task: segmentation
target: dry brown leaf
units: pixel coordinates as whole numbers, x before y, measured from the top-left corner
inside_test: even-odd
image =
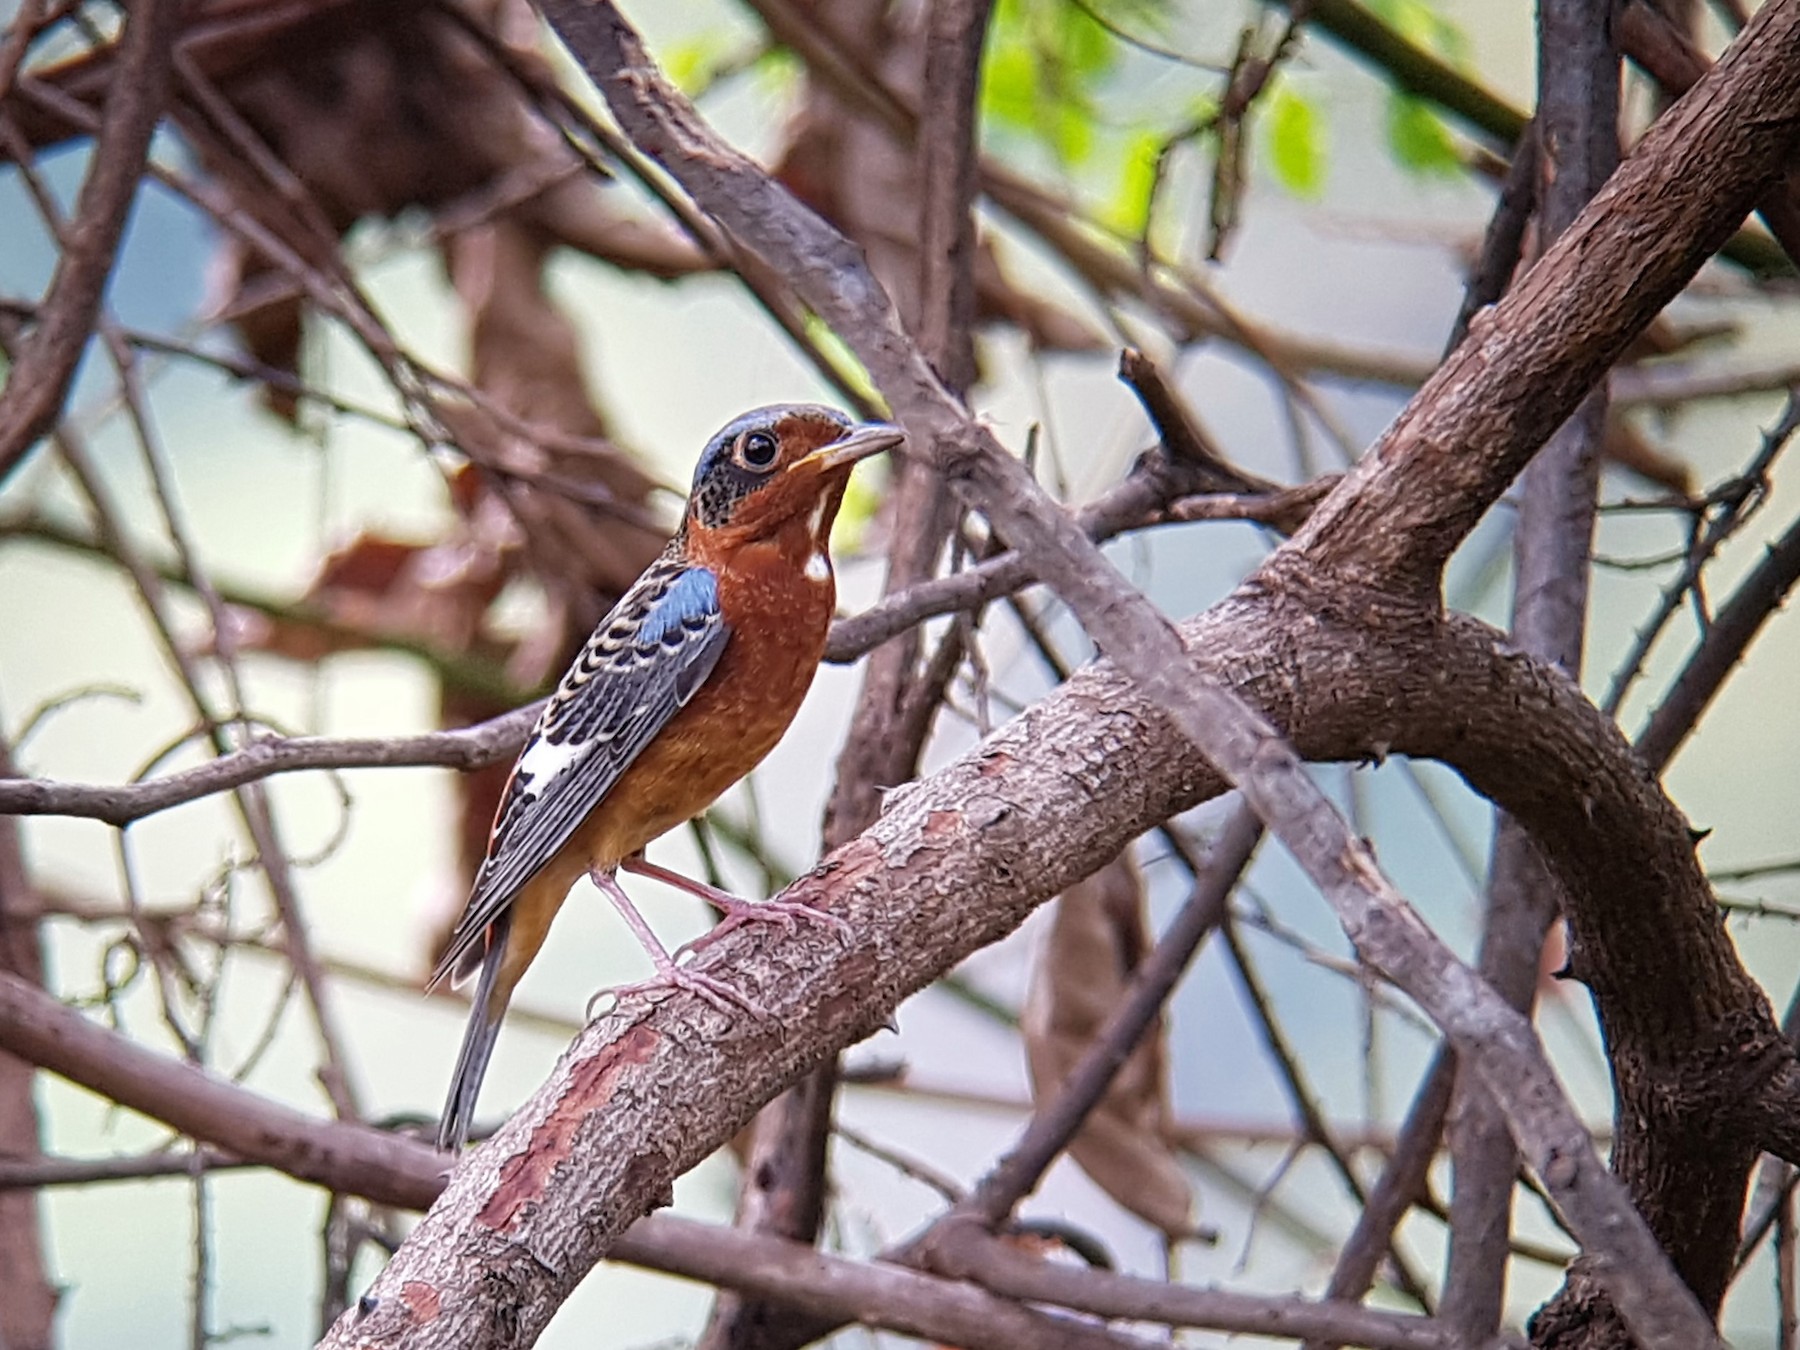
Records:
[[[1104,1025],[1149,946],[1142,877],[1127,852],[1057,899],[1048,945],[1035,970],[1021,1023],[1035,1099],[1041,1102],[1052,1096]],[[1193,1190],[1166,1137],[1170,1113],[1162,1020],[1158,1019],[1122,1066],[1107,1093],[1070,1144],[1069,1153],[1088,1176],[1120,1204],[1173,1239],[1193,1236]]]
[[[862,104],[840,97],[825,79],[809,78],[803,103],[789,130],[774,176],[794,194],[860,244],[874,273],[893,297],[909,327],[917,327],[921,265],[918,233],[919,163],[916,153],[865,112]],[[1039,350],[1095,350],[1110,347],[1110,340],[1074,314],[1013,286],[990,242],[978,239],[975,267],[977,322],[1006,322],[1018,326]],[[869,54],[885,84],[917,101],[922,96],[925,43],[908,27],[923,22],[924,6],[834,5],[830,15],[832,29],[846,49]],[[825,7],[816,0],[808,8]]]
[[[470,321],[472,382],[515,417],[548,434],[527,436],[472,407],[457,414],[455,431],[477,461],[565,488],[526,494],[507,492],[507,504],[517,521],[528,569],[557,589],[557,600],[572,611],[573,627],[585,633],[663,545],[667,534],[647,508],[657,483],[627,454],[606,440],[606,423],[588,395],[576,328],[544,288],[544,267],[555,242],[534,227],[504,218],[460,233],[447,243],[446,260]]]
[[[239,645],[304,661],[316,661],[330,654],[398,640],[422,644],[452,655],[501,646],[487,633],[486,614],[508,578],[500,551],[461,528],[443,543],[423,544],[363,533],[324,559],[299,606],[326,622],[250,611],[239,613]]]

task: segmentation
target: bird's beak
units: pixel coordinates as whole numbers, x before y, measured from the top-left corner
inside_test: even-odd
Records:
[[[895,447],[905,441],[905,433],[898,427],[884,423],[864,423],[855,427],[843,437],[812,452],[799,461],[797,466],[806,466],[825,471],[848,467],[859,461]]]

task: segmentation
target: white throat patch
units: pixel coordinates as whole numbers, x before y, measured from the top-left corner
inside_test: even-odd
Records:
[[[810,521],[810,531],[815,548],[804,565],[803,573],[810,582],[821,585],[831,580],[833,575],[825,529],[826,498],[822,496],[812,509]]]

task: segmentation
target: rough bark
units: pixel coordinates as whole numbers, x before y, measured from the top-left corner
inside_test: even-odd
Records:
[[[1382,608],[1363,598],[1364,589],[1396,600],[1396,612],[1434,608],[1442,560],[1639,328],[1673,295],[1767,186],[1792,146],[1800,102],[1800,70],[1793,59],[1800,8],[1778,1],[1763,10],[1702,84],[1647,135],[1637,154],[1516,291],[1485,317],[1379,444],[1250,584],[1259,591],[1304,590],[1307,573],[1332,579],[1317,598],[1321,613],[1351,611],[1372,624]],[[550,15],[594,72],[634,140],[677,170],[684,186],[800,285],[810,302],[852,342],[914,432],[929,437],[941,465],[988,505],[1005,502],[1003,526],[1020,538],[1035,534],[1081,559],[1080,542],[993,459],[900,340],[884,297],[872,292],[853,252],[818,237],[776,190],[766,192],[665,93],[610,14],[556,3]],[[1661,1074],[1681,1076],[1728,1044],[1766,1059],[1767,1009],[1710,920],[1709,899],[1678,816],[1633,761],[1617,787],[1649,792],[1640,806],[1662,825],[1661,845],[1632,859],[1631,869],[1658,868],[1640,903],[1621,911],[1615,900],[1633,887],[1563,877],[1578,924],[1605,929],[1623,960],[1589,976],[1620,1057],[1621,1116],[1647,1122],[1659,1112],[1635,1110],[1637,1093],[1662,1094]],[[1539,784],[1478,783],[1521,818],[1548,854],[1572,815],[1570,798],[1545,808]],[[1667,1189],[1668,1173],[1633,1165],[1632,1140],[1621,1140],[1620,1168],[1651,1210],[1691,1208]],[[1051,578],[1079,611],[1103,613],[1114,598],[1103,575]],[[1646,1148],[1692,1146],[1686,1104]],[[1623,941],[1648,915],[1663,920],[1655,941]],[[1673,1008],[1661,992],[1691,980],[1697,997]],[[1577,872],[1610,849],[1592,846],[1571,862]],[[1693,1236],[1664,1230],[1673,1250]],[[1664,1038],[1641,1048],[1629,1045],[1644,1033]]]
[[[1052,1350],[1149,1350],[1143,1339],[1019,1307],[1013,1299],[1044,1301],[1101,1316],[1154,1318],[1172,1323],[1259,1334],[1325,1334],[1384,1350],[1453,1350],[1453,1340],[1427,1318],[1364,1309],[1349,1303],[1184,1287],[1057,1267],[1046,1272],[992,1269],[980,1277],[1005,1297],[968,1282],[830,1256],[795,1243],[669,1216],[651,1216],[635,1223],[613,1247],[611,1258],[805,1308],[818,1315],[856,1321],[948,1344]],[[10,977],[0,976],[0,1034],[33,1061],[80,1084],[105,1083],[110,1098],[197,1140],[231,1141],[235,1153],[209,1147],[200,1157],[207,1166],[266,1166],[338,1193],[408,1210],[424,1208],[446,1184],[441,1155],[427,1145],[369,1126],[308,1116],[180,1060],[157,1054]],[[104,1164],[78,1165],[86,1181],[152,1173],[141,1156],[132,1169]],[[194,1160],[160,1155],[153,1160],[161,1175],[190,1168]],[[49,1165],[66,1181],[75,1168],[65,1160]]]
[[[1521,646],[1580,678],[1595,508],[1607,409],[1604,385],[1593,390],[1524,470],[1514,541],[1513,637]],[[1611,38],[1610,0],[1541,0],[1538,11],[1539,98],[1535,120],[1539,243],[1543,247],[1565,231],[1618,164],[1619,59]],[[1471,1073],[1461,1074],[1449,1122],[1455,1181],[1442,1315],[1471,1341],[1493,1336],[1501,1326],[1510,1258],[1512,1200],[1519,1161],[1503,1112]],[[1514,1007],[1528,1013],[1535,1001],[1543,942],[1561,907],[1553,881],[1526,832],[1503,816],[1496,831],[1479,965],[1483,977]]]
[[[649,1009],[637,1002],[589,1027],[536,1096],[453,1176],[449,1189],[375,1287],[375,1311],[342,1321],[327,1344],[471,1344],[505,1325],[525,1342],[629,1221],[665,1199],[670,1180],[716,1147],[782,1084],[874,1028],[905,993],[1018,923],[1034,905],[1103,861],[1129,837],[1222,788],[1222,781],[1115,669],[1091,668],[954,765],[902,793],[879,823],[799,883],[795,894],[827,903],[855,930],[847,949],[811,929],[768,942],[760,933],[735,934],[707,955],[706,967],[724,971],[775,1014],[769,1022],[727,1021],[681,997]],[[1612,727],[1557,672],[1507,648],[1499,635],[1468,619],[1435,619],[1370,595],[1384,623],[1331,617],[1296,593],[1240,594],[1183,627],[1189,652],[1289,729],[1308,758],[1365,757],[1384,750],[1444,757],[1527,824],[1552,858],[1574,909],[1668,914],[1671,883],[1700,905],[1708,898],[1681,819]],[[1691,914],[1641,949],[1654,977],[1720,978],[1760,1004],[1715,924],[1694,925]],[[1711,1030],[1713,1043],[1748,1066],[1710,1100],[1748,1100],[1779,1059],[1752,1020]],[[435,1316],[417,1320],[400,1291],[412,1281],[432,1289]],[[1047,867],[1020,871],[1025,840]],[[1568,807],[1585,793],[1594,804],[1591,818]]]

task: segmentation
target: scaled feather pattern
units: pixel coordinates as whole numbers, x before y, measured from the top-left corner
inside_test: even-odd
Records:
[[[731,632],[720,609],[717,579],[709,569],[683,561],[670,549],[643,574],[596,630],[546,706],[507,787],[488,856],[476,878],[470,901],[432,978],[435,983],[454,970],[458,982],[473,973],[481,958],[483,933],[504,909],[511,896],[560,849],[636,758],[702,686],[722,655]]]

